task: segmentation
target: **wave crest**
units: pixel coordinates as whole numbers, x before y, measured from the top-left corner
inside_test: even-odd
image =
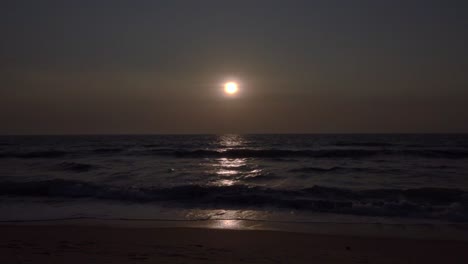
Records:
[[[88,198],[114,200],[130,202],[157,202],[170,203],[176,206],[185,206],[205,208],[247,208],[272,207],[322,212],[375,216],[419,217],[463,221],[468,221],[468,193],[459,189],[431,188],[422,188],[401,190],[396,189],[355,190],[340,188],[332,188],[320,186],[316,186],[299,190],[288,190],[258,187],[251,187],[238,185],[228,186],[213,186],[185,185],[167,188],[149,187],[140,188],[103,185],[86,182],[56,179],[47,181],[25,182],[0,182],[0,195],[52,197],[75,198]]]

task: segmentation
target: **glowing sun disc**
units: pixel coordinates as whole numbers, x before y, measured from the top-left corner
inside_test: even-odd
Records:
[[[238,92],[238,84],[234,82],[227,82],[229,83],[225,83],[224,88],[225,93],[230,94],[230,95],[234,94]]]

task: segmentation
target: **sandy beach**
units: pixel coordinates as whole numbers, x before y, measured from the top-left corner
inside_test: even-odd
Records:
[[[394,263],[468,263],[468,242],[460,240],[442,240],[355,236],[345,235],[330,235],[258,230],[231,230],[199,228],[141,228],[97,226],[51,225],[0,225],[0,263],[205,263]]]

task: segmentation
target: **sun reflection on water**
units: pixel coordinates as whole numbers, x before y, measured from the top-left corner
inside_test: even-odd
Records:
[[[207,226],[205,227],[220,229],[255,229],[261,227],[262,223],[255,221],[250,220],[257,220],[268,219],[269,213],[264,211],[250,210],[221,210],[217,209],[213,210],[207,209],[194,209],[189,211],[190,212],[184,216],[188,220],[202,220],[198,223],[200,223]]]
[[[222,179],[217,181],[216,180],[215,185],[220,186],[231,186],[233,185],[238,181],[234,180]]]
[[[216,163],[212,165],[215,167],[215,174],[219,177],[214,183],[214,185],[221,186],[231,186],[237,183],[239,178],[242,174],[242,168],[246,165],[247,159],[236,158],[236,159],[221,158],[216,160]]]
[[[241,222],[238,220],[220,220],[220,227],[222,228],[229,229],[233,229],[240,228],[241,226]]]
[[[246,140],[240,135],[236,135],[233,134],[229,135],[223,135],[219,136],[218,143],[220,147],[225,148],[229,148],[240,147],[246,144]]]
[[[225,158],[224,158],[217,159],[218,163],[214,165],[214,166],[226,168],[239,168],[246,165],[247,158],[237,158],[231,159]]]
[[[238,184],[245,179],[259,176],[262,172],[262,169],[260,169],[247,158],[234,158],[222,157],[220,158],[210,160],[208,173],[217,177],[214,179],[210,180],[210,184],[217,186],[230,186]],[[228,151],[234,149],[244,149],[247,143],[244,137],[237,135],[221,135],[218,140],[218,151],[221,152]]]

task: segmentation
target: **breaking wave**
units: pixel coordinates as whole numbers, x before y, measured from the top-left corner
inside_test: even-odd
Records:
[[[87,182],[55,179],[46,181],[24,182],[0,182],[0,195],[52,197],[75,198],[87,198],[113,200],[129,202],[160,202],[182,207],[186,206],[204,208],[247,208],[270,207],[289,209],[359,215],[378,216],[419,217],[457,221],[468,221],[468,193],[459,189],[438,188],[390,189],[355,190],[340,188],[333,188],[318,186],[297,190],[291,190],[260,187],[251,187],[238,185],[228,186],[212,186],[186,185],[166,188],[152,187],[122,187],[96,184]]]

